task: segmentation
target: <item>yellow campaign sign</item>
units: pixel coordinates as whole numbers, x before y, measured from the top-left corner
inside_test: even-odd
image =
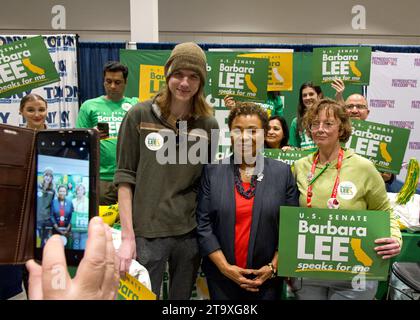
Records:
[[[267,87],[267,91],[289,91],[293,90],[293,52],[282,52],[280,53],[250,53],[242,54],[239,56],[247,57],[262,58],[269,59],[269,71]]]
[[[148,65],[140,64],[139,88],[139,100],[141,101],[148,100],[155,96],[158,91],[164,86],[166,82],[164,74],[164,66],[154,65]]]
[[[119,216],[119,211],[118,204],[114,204],[116,205],[112,205],[106,206],[108,205],[103,205],[99,206],[99,216],[103,219],[104,223],[105,223],[112,227]]]
[[[140,282],[135,278],[127,273],[125,279],[120,279],[118,294],[117,300],[156,300],[156,295]]]

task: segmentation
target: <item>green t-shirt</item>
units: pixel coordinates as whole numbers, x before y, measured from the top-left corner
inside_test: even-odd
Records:
[[[311,138],[306,135],[305,131],[301,132],[298,134],[297,122],[297,118],[295,117],[292,121],[290,129],[289,144],[291,146],[303,149],[303,150],[316,148],[316,145]]]
[[[268,94],[267,99],[264,103],[259,103],[267,112],[269,117],[276,115],[279,116],[283,116],[283,104],[282,97],[280,96],[273,96],[269,95]]]
[[[134,105],[138,103],[138,98],[131,98],[125,97],[117,102],[108,99],[104,96],[103,96],[85,101],[80,108],[76,126],[78,128],[92,128],[97,126],[98,122],[105,122],[109,124],[109,138],[100,140],[100,180],[113,181],[114,175],[116,168],[116,149],[118,132],[122,121],[127,111]]]

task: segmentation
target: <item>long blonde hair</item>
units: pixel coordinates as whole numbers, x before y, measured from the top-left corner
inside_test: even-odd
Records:
[[[191,114],[194,116],[204,117],[208,117],[213,115],[213,111],[211,106],[206,102],[203,90],[203,86],[202,84],[197,92],[193,97],[193,101],[192,105]],[[157,94],[155,97],[156,102],[159,106],[161,110],[163,116],[167,119],[170,114],[170,106],[172,94],[166,84]]]

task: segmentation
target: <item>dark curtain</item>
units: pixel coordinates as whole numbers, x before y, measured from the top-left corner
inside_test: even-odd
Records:
[[[105,63],[111,60],[119,61],[119,49],[125,49],[125,42],[115,43],[80,42],[79,41],[78,56],[79,67],[78,71],[79,83],[79,98],[80,104],[87,100],[104,94],[103,81],[103,67]]]

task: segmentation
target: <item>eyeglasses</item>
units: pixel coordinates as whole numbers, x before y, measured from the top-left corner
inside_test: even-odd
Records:
[[[365,105],[361,104],[347,104],[349,105],[345,105],[345,109],[348,110],[353,110],[351,109],[355,108],[359,110],[365,110],[369,108]]]
[[[310,130],[313,131],[319,130],[322,123],[322,128],[326,131],[330,131],[333,127],[337,125],[337,123],[333,122],[324,122],[326,123],[318,122],[313,122],[310,126]]]

